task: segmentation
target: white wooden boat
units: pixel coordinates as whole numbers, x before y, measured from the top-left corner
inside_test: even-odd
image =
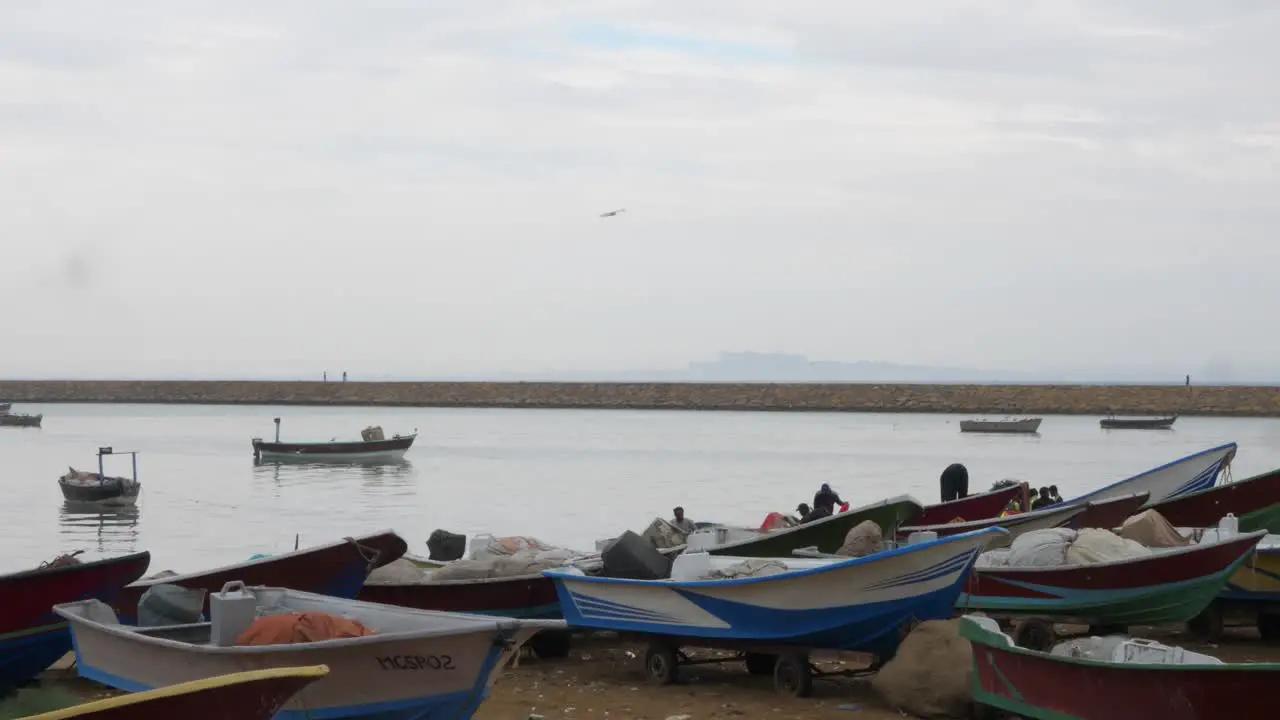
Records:
[[[110,606],[94,599],[55,606],[53,611],[70,622],[79,673],[86,678],[133,693],[245,670],[324,664],[330,668],[329,675],[296,694],[276,717],[280,720],[371,717],[418,718],[471,718],[505,663],[540,629],[564,629],[563,621],[547,620],[535,621],[424,611],[328,597],[279,588],[251,587],[257,617],[313,611],[357,621],[374,631],[375,635],[289,644],[243,646],[217,643],[220,638],[236,638],[254,617],[213,617],[232,626],[208,622],[144,628],[121,624]]]
[[[983,433],[1037,434],[1042,421],[1041,417],[1028,417],[1024,418],[1001,420],[964,420],[960,422],[960,432]]]

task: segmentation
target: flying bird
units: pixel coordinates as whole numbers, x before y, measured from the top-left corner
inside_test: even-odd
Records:
[[[621,213],[626,211],[624,207],[619,209],[603,213],[599,217],[603,218],[616,216]]]

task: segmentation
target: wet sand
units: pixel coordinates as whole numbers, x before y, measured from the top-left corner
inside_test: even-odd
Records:
[[[659,687],[647,683],[643,669],[644,645],[607,636],[577,639],[569,659],[542,662],[525,655],[516,667],[506,668],[475,720],[524,720],[535,716],[548,720],[602,718],[621,720],[694,720],[740,718],[807,718],[815,720],[899,720],[905,715],[883,703],[870,686],[869,678],[835,678],[815,680],[811,698],[796,698],[783,695],[774,690],[771,676],[750,676],[740,662],[682,668],[680,684]],[[1253,628],[1233,628],[1221,643],[1205,643],[1192,638],[1175,627],[1133,629],[1134,634],[1210,654],[1229,662],[1280,662],[1280,644],[1262,644]],[[115,691],[76,677],[73,668],[48,671],[42,679],[45,685],[89,699],[110,696]],[[824,668],[857,669],[857,664],[825,664]]]

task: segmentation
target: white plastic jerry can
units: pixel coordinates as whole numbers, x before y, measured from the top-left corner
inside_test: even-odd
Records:
[[[257,596],[247,589],[243,581],[228,581],[220,591],[209,596],[211,631],[211,641],[213,645],[223,647],[234,646],[237,640],[250,626],[256,620]]]

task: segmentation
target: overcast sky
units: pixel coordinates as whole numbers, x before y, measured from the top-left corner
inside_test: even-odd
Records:
[[[145,375],[435,374],[674,367],[727,349],[807,353],[811,358],[1010,368],[1200,365],[1217,357],[1242,365],[1279,364],[1280,88],[1280,3],[1257,0],[1043,0],[890,3],[848,0],[341,2],[334,0],[130,0],[111,2],[0,3],[0,376]]]

